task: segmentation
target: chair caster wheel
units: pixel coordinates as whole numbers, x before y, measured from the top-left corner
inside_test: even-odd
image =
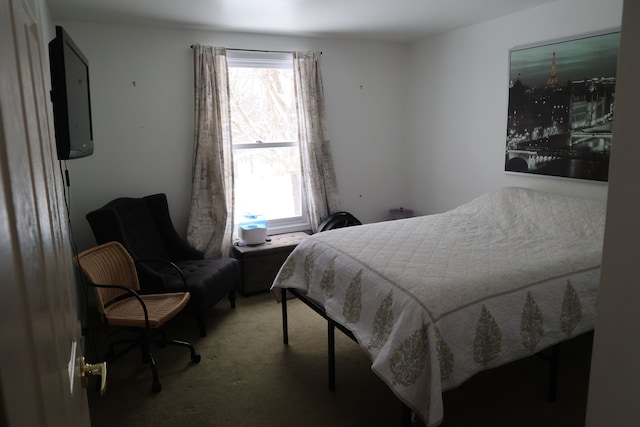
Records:
[[[191,361],[195,363],[199,363],[201,360],[201,355],[197,352],[193,354],[191,358]]]
[[[154,382],[152,386],[152,392],[157,393],[161,391],[162,387],[160,382]]]

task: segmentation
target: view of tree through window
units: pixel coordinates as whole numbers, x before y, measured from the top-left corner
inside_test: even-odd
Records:
[[[235,211],[237,223],[243,213],[263,214],[269,222],[270,227],[279,220],[302,217],[301,179],[293,80],[291,68],[274,68],[229,66],[229,80],[231,104],[232,136],[234,151]]]

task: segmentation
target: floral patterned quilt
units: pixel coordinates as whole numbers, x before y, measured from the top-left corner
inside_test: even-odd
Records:
[[[547,347],[593,329],[604,232],[605,206],[604,202],[568,197],[521,188],[509,187],[485,195],[445,213],[338,229],[312,235],[296,247],[280,270],[272,288],[297,288],[324,307],[328,316],[351,330],[372,361],[372,370],[429,426],[439,425],[443,418],[442,392],[459,385],[477,372],[532,355]]]

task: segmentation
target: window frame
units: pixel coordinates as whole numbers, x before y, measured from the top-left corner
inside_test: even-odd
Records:
[[[227,50],[227,68],[264,68],[293,69],[293,59],[291,53],[281,52],[272,52],[241,50]],[[300,216],[267,220],[267,231],[269,235],[286,233],[300,231],[306,231],[311,229],[308,215],[305,190],[303,181],[301,184],[301,212]],[[299,140],[293,141],[272,141],[268,142],[260,141],[249,143],[232,144],[233,151],[237,150],[294,147],[300,147]],[[302,168],[300,171],[302,181]]]

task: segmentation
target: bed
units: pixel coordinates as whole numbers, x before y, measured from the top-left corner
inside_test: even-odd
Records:
[[[277,296],[291,291],[330,321],[330,330],[335,325],[356,340],[372,361],[372,369],[392,390],[399,399],[429,426],[437,426],[443,419],[442,392],[457,386],[478,372],[529,356],[593,329],[603,243],[605,202],[563,196],[524,188],[507,187],[485,195],[445,213],[338,229],[312,235],[301,242],[286,260],[274,281],[272,289]],[[286,312],[284,308],[283,325],[286,329]]]

